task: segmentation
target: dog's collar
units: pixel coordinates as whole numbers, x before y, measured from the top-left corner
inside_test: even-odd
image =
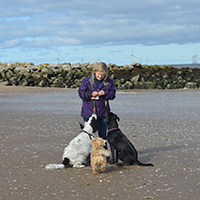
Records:
[[[94,137],[94,136],[86,131],[85,130],[81,130],[86,133],[87,133],[91,141]]]
[[[111,131],[119,129],[118,127],[114,127],[116,128],[112,128],[108,130],[108,132]]]

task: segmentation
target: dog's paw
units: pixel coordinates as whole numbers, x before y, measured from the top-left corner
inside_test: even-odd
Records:
[[[125,164],[123,163],[117,163],[117,166],[123,166]]]
[[[84,165],[73,165],[73,168],[84,168],[86,166]]]
[[[107,163],[111,163],[112,161],[109,155],[107,158]]]
[[[128,163],[123,163],[124,166],[130,166],[132,164]]]

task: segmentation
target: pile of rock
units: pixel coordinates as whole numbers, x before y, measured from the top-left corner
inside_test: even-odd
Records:
[[[89,75],[97,64],[98,63],[84,63],[82,64],[78,63],[71,65],[70,63],[56,64],[50,64],[46,63],[38,65],[34,65],[33,63],[18,63],[16,62],[8,64],[6,63],[0,64],[0,85],[28,86],[51,87],[55,87],[78,88],[80,85],[83,79]],[[200,87],[200,69],[184,68],[178,69],[168,65],[163,66],[153,65],[142,65],[139,63],[134,63],[129,65],[120,66],[113,64],[108,64],[109,74],[114,81],[116,89],[166,89],[189,88],[196,89]]]

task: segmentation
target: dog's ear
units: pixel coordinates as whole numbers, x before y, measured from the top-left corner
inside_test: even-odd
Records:
[[[83,124],[79,122],[80,128],[83,129],[84,127],[84,125]]]
[[[105,109],[105,114],[109,114],[109,110]]]
[[[120,121],[120,118],[115,114],[111,112],[109,113],[112,113],[112,119],[118,119],[116,120]]]
[[[120,118],[115,114],[117,120],[120,121]]]
[[[97,140],[95,137],[92,141],[91,139],[91,143],[93,147],[95,147],[97,143],[96,139]]]
[[[93,117],[92,116],[91,123],[95,123],[96,119],[97,118]]]
[[[97,120],[93,117],[90,124],[91,125],[93,129],[93,133],[94,133],[98,130],[100,129],[99,122],[98,124]]]
[[[102,140],[103,145],[101,146],[105,146],[105,145],[107,141],[106,140]]]

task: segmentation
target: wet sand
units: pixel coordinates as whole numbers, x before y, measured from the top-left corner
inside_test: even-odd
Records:
[[[50,163],[60,163],[64,147],[68,144],[71,139],[80,133],[79,122],[83,122],[80,116],[81,103],[76,90],[72,89],[41,88],[23,87],[0,87],[0,154],[1,158],[0,169],[0,199],[18,200],[25,199],[42,199],[47,200],[54,199],[59,200],[70,199],[125,199],[137,199],[135,200],[147,199],[168,200],[183,199],[194,200],[199,199],[200,193],[200,107],[199,98],[200,100],[200,90],[146,90],[118,91],[116,100],[110,102],[112,109],[120,118],[119,124],[121,129],[135,146],[138,151],[140,161],[153,163],[155,167],[150,167],[126,166],[122,167],[108,164],[106,172],[95,175],[92,175],[91,165],[81,169],[70,168],[57,170],[46,170],[45,166]]]

